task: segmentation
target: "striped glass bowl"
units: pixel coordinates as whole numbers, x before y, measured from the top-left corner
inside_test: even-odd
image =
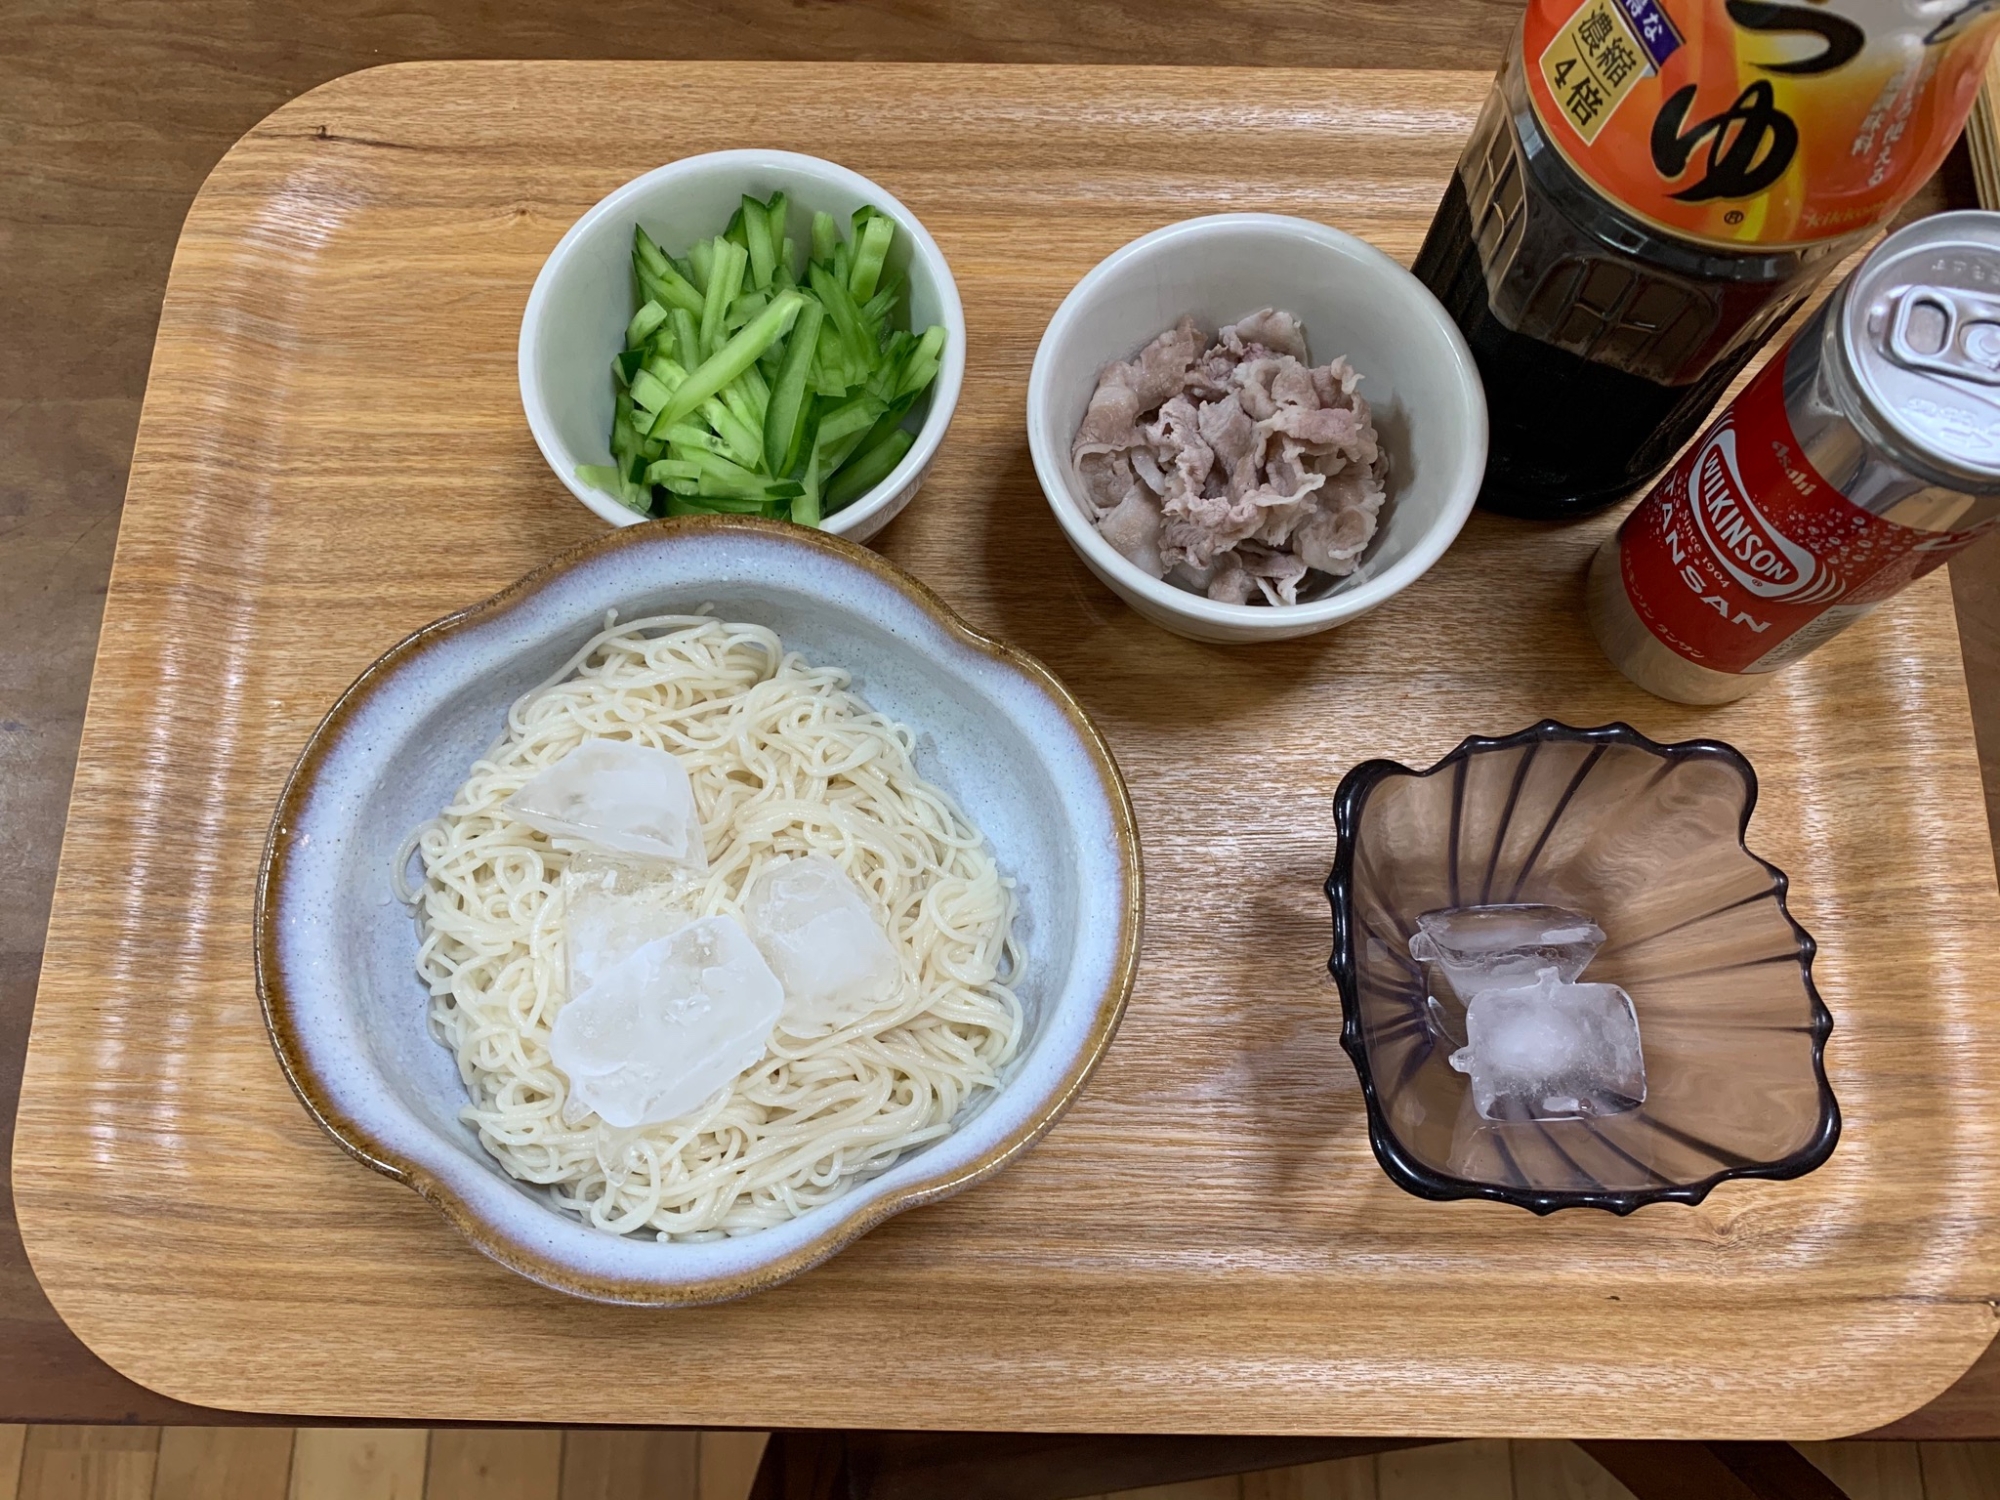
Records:
[[[1354,767],[1336,792],[1337,857],[1325,888],[1333,910],[1332,972],[1343,997],[1343,1043],[1360,1075],[1376,1157],[1398,1185],[1428,1199],[1491,1198],[1544,1214],[1571,1206],[1626,1213],[1651,1202],[1695,1203],[1728,1178],[1794,1178],[1824,1163],[1838,1142],[1839,1112],[1822,1063],[1832,1019],[1812,982],[1813,939],[1787,912],[1785,873],[1749,851],[1743,838],[1756,798],[1756,775],[1740,751],[1715,741],[1660,745],[1622,724],[1579,730],[1549,720],[1504,738],[1470,738],[1424,772],[1381,759]],[[1607,937],[1582,977],[1627,989],[1637,1012],[1648,1080],[1645,1103],[1624,1113],[1560,1120],[1485,1120],[1474,1109],[1466,1076],[1448,1065],[1455,1046],[1409,944],[1424,911],[1512,902],[1546,903],[1590,914]]]

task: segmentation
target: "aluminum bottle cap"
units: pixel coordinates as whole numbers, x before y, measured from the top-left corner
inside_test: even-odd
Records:
[[[1913,223],[1885,239],[1864,262],[1843,291],[1840,330],[1843,353],[1874,424],[1904,447],[1900,455],[1978,491],[2000,487],[2000,212],[1964,211],[1936,215]]]

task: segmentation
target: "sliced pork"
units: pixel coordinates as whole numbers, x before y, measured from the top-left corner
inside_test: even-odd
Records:
[[[1355,393],[1360,377],[1344,359],[1311,366],[1304,328],[1289,312],[1265,308],[1221,329],[1213,341],[1187,316],[1131,359],[1105,366],[1074,440],[1072,455],[1102,535],[1135,565],[1180,587],[1231,603],[1293,604],[1313,573],[1340,576],[1354,572],[1378,527],[1388,469],[1367,402]]]

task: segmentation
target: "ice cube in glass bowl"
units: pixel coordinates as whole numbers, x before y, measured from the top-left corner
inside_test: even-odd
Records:
[[[1452,1067],[1470,1077],[1476,1113],[1486,1120],[1551,1120],[1622,1113],[1645,1102],[1643,1054],[1633,1004],[1624,990],[1615,985],[1571,982],[1546,968],[1528,985],[1481,989],[1473,996],[1467,1011],[1467,1044],[1449,1058]]]
[[[1813,940],[1786,910],[1787,876],[1749,851],[1743,839],[1756,798],[1756,775],[1742,753],[1715,740],[1660,745],[1622,724],[1583,730],[1545,721],[1505,738],[1469,738],[1427,771],[1380,759],[1351,769],[1335,796],[1337,855],[1326,888],[1334,919],[1331,969],[1342,996],[1343,1041],[1359,1075],[1377,1159],[1397,1185],[1427,1198],[1491,1197],[1542,1213],[1585,1205],[1624,1214],[1651,1202],[1696,1203],[1730,1177],[1794,1178],[1823,1164],[1837,1144],[1840,1116],[1822,1064],[1832,1020],[1812,981]],[[1624,1113],[1556,1120],[1493,1121],[1480,1117],[1467,1076],[1449,1066],[1455,1046],[1435,1025],[1425,971],[1409,949],[1424,913],[1525,902],[1584,913],[1605,934],[1583,977],[1628,992],[1645,1049],[1645,1102]]]
[[[1604,941],[1604,932],[1584,914],[1541,903],[1502,903],[1453,908],[1420,914],[1407,951],[1424,966],[1429,982],[1427,1005],[1432,1024],[1456,1045],[1466,1040],[1466,1011],[1475,995],[1485,990],[1531,983],[1545,966],[1553,969],[1560,980],[1575,981]]]

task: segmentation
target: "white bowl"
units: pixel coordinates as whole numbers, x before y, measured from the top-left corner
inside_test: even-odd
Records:
[[[942,1199],[1004,1168],[1044,1133],[1077,1095],[1111,1041],[1137,969],[1142,907],[1139,845],[1128,795],[1109,751],[1077,702],[1036,662],[973,631],[926,588],[865,548],[799,526],[738,517],[699,517],[608,533],[565,554],[498,596],[427,627],[385,653],[334,705],[305,748],[275,811],[258,890],[256,962],[260,997],[280,1061],[307,1109],[353,1156],[421,1192],[478,1248],[522,1275],[585,1299],[689,1306],[747,1294],[800,1274],[901,1210]],[[1025,1036],[999,1087],[967,1105],[951,1132],[787,1223],[718,1242],[672,1243],[599,1231],[504,1171],[460,1117],[468,1098],[451,1052],[429,1033],[427,992],[415,973],[416,924],[391,894],[391,867],[406,832],[441,809],[504,725],[510,704],[562,666],[615,608],[622,619],[707,606],[724,618],[768,625],[811,661],[847,668],[870,704],[916,730],[918,769],[959,801],[1016,884]]]
[[[579,465],[608,465],[615,390],[611,366],[633,312],[631,258],[633,225],[640,224],[671,253],[680,254],[691,241],[721,233],[746,193],[763,200],[779,189],[788,194],[790,236],[803,247],[814,211],[829,211],[844,228],[853,211],[870,203],[895,219],[899,228],[887,264],[908,278],[904,311],[914,332],[940,323],[948,334],[938,377],[914,410],[921,422],[913,448],[882,483],[826,519],[822,529],[860,541],[880,531],[914,497],[942,441],[958,399],[965,368],[965,320],[958,291],[942,252],[913,214],[883,187],[839,165],[806,155],[774,150],[736,150],[689,157],[655,169],[623,185],[586,212],[557,243],[538,274],[524,313],[518,355],[520,390],[530,429],[546,461],[578,500],[613,525],[632,525],[646,519],[576,476]]]
[[[1071,545],[1094,573],[1145,617],[1181,635],[1219,643],[1277,640],[1323,631],[1362,614],[1416,581],[1450,546],[1473,508],[1483,475],[1488,432],[1485,396],[1472,357],[1449,314],[1419,281],[1384,253],[1340,230],[1290,216],[1230,214],[1187,220],[1147,234],[1108,256],[1078,283],[1050,320],[1034,360],[1027,396],[1028,437],[1039,482]],[[1290,311],[1302,320],[1315,362],[1344,354],[1361,375],[1391,467],[1381,526],[1358,571],[1311,601],[1280,607],[1219,603],[1150,576],[1115,550],[1092,525],[1090,506],[1070,460],[1071,443],[1104,364],[1128,358],[1188,313],[1209,330],[1268,306]]]

